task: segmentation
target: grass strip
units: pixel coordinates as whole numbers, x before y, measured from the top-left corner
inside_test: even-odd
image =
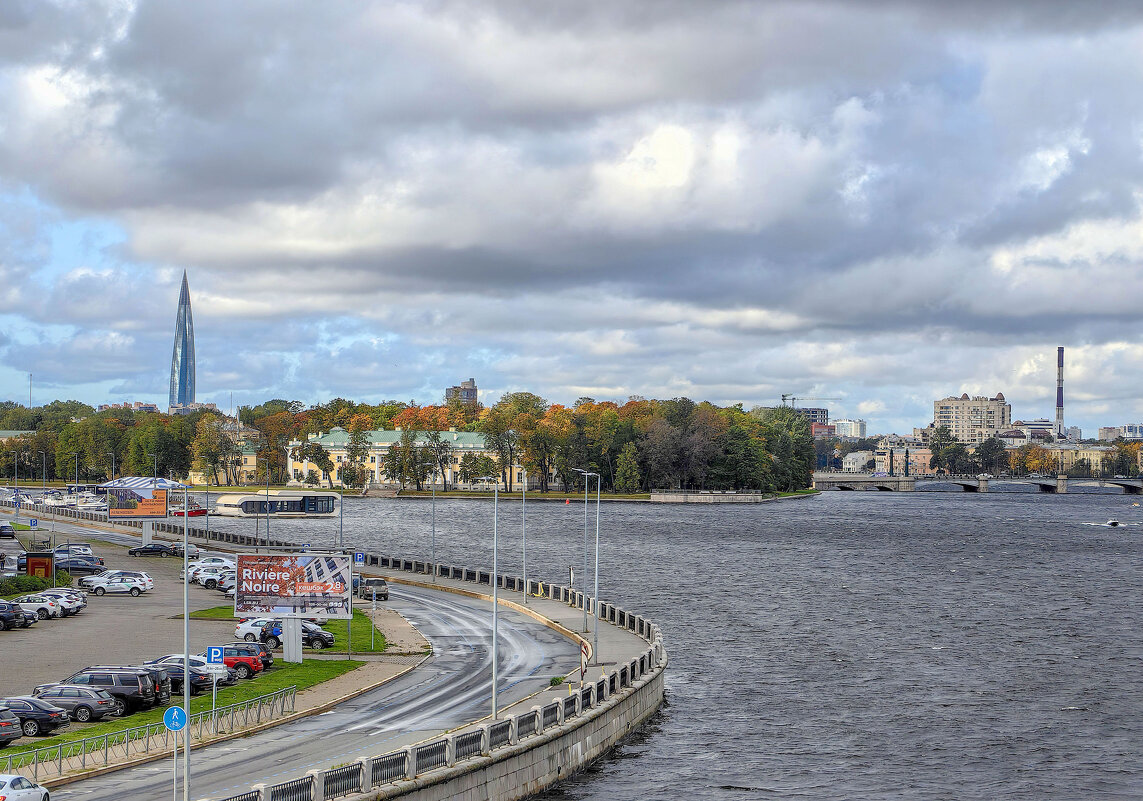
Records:
[[[361,661],[308,659],[297,665],[276,661],[274,667],[248,680],[242,680],[230,687],[219,687],[217,694],[217,706],[221,707],[249,700],[294,685],[301,691],[338,677],[365,664]],[[127,729],[162,722],[165,707],[156,707],[122,718],[115,718],[80,728],[73,727],[57,735],[41,738],[25,738],[0,752],[4,756],[123,731]],[[191,698],[191,714],[210,710],[212,699],[209,691]],[[181,705],[182,694],[171,698],[172,703]]]
[[[371,619],[359,609],[354,609],[353,616],[352,648],[355,653],[379,653],[384,651],[387,645],[384,635],[380,630],[376,630],[371,644]],[[190,612],[191,619],[217,620],[237,620],[231,606],[219,606]],[[335,636],[334,645],[331,650],[345,652],[348,626],[346,620],[331,620],[322,627]]]

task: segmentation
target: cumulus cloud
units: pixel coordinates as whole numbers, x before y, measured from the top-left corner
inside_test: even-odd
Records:
[[[568,6],[505,0],[474,5],[450,0],[341,6],[155,2],[20,2],[0,5],[0,379],[34,368],[49,384],[164,396],[177,282],[189,270],[197,324],[200,392],[214,400],[285,395],[313,402],[334,395],[436,401],[458,379],[476,375],[486,401],[507,390],[530,389],[552,398],[692,395],[724,403],[768,404],[789,393],[843,398],[832,405],[886,430],[926,423],[933,399],[968,386],[1006,393],[1021,417],[1045,416],[1055,380],[1049,363],[1057,343],[1070,346],[1069,411],[1089,428],[1141,413],[1140,339],[1143,104],[1137,93],[1143,14],[1137,3],[833,2],[586,2]],[[60,237],[64,226],[122,232],[117,237]]]

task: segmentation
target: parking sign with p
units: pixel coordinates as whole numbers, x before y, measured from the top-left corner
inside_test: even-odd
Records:
[[[206,660],[208,664],[223,664],[223,648],[216,646],[207,647],[206,656]]]

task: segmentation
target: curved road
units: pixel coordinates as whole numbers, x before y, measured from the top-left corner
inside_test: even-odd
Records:
[[[392,584],[390,606],[398,610],[432,643],[434,655],[415,670],[330,711],[250,736],[194,750],[191,756],[191,799],[219,799],[248,790],[253,783],[276,783],[304,775],[306,771],[386,753],[491,714],[491,611],[489,603],[447,593]],[[546,687],[553,676],[566,674],[579,665],[578,646],[526,616],[502,609],[499,618],[498,694],[501,708]],[[171,760],[166,759],[68,785],[52,792],[53,799],[83,799],[87,801],[162,800],[172,797]]]

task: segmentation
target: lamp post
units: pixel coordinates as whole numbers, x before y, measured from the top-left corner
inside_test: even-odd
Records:
[[[19,515],[20,503],[20,498],[18,490],[18,451],[8,451],[13,455],[14,487],[14,495],[15,513],[18,520]]]
[[[597,494],[595,536],[595,559],[593,596],[594,600],[594,615],[593,654],[596,664],[600,663],[598,647],[599,617],[598,606],[599,600],[599,527],[601,483],[601,475],[597,473]]]
[[[114,452],[106,452],[105,455],[111,456],[113,469],[112,474],[111,480],[114,481],[116,477],[116,463],[115,456]]]
[[[435,543],[435,481],[431,487],[432,491],[431,534],[431,558],[433,583],[437,583],[437,569]]]
[[[189,534],[188,496],[187,485],[183,486],[184,491],[183,562],[183,597],[184,643],[183,652],[184,658],[183,673],[184,677],[183,686],[184,714],[190,715],[190,698],[189,643],[189,602],[188,589],[189,585],[188,564],[188,556]],[[190,725],[185,725],[183,729],[183,801],[189,801],[190,771],[189,755],[190,751]]]
[[[574,471],[584,475],[585,485],[584,542],[584,565],[583,578],[581,582],[583,598],[583,632],[588,633],[588,600],[586,590],[587,590],[588,556],[589,551],[588,538],[588,498],[589,476],[598,476],[597,473],[577,468],[573,468]]]
[[[522,500],[522,568],[523,590],[523,601],[526,606],[528,602],[528,585],[526,565],[526,498],[527,476],[527,468],[523,464],[523,460],[521,460],[521,466],[523,478],[521,482]]]
[[[481,481],[494,481],[494,527],[493,546],[494,554],[492,580],[493,590],[493,626],[492,649],[492,717],[494,721],[497,717],[497,672],[498,650],[498,497],[499,481],[498,477],[486,476],[478,478]]]

